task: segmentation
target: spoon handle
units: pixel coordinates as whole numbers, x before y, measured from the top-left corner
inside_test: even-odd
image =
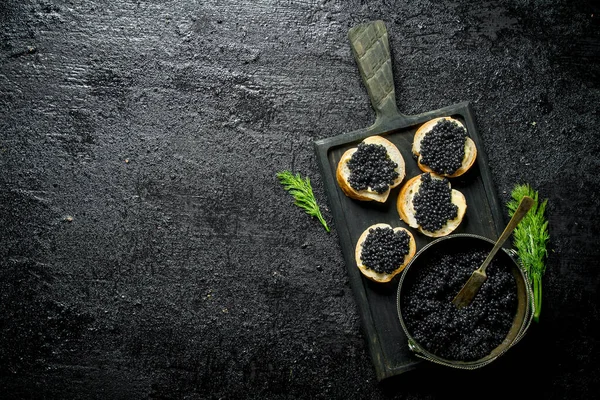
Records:
[[[479,272],[485,273],[485,270],[490,263],[497,252],[512,233],[522,219],[527,213],[535,202],[531,197],[524,196],[520,202],[518,207],[514,214],[501,235],[496,242],[493,248],[485,260],[479,268]]]

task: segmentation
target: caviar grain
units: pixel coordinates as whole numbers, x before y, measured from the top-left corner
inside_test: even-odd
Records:
[[[432,129],[423,137],[420,147],[421,163],[429,167],[435,172],[439,174],[451,175],[457,171],[461,166],[465,152],[466,130],[454,121],[443,119],[436,123]]]
[[[369,188],[380,194],[386,191],[399,175],[396,169],[398,166],[389,156],[385,147],[381,145],[360,143],[348,163],[348,167],[351,172],[348,181],[351,187],[356,190],[365,190]]]
[[[380,273],[391,273],[404,263],[405,256],[409,253],[410,237],[404,230],[396,231],[390,228],[378,227],[369,229],[369,233],[364,241],[360,257],[363,264],[368,268]]]
[[[433,354],[449,360],[475,361],[486,356],[505,339],[512,325],[517,305],[517,290],[516,281],[508,266],[496,257],[486,271],[488,277],[472,302],[469,306],[459,309],[451,302],[475,269],[485,260],[489,250],[475,248],[470,250],[449,249],[441,254],[436,254],[414,271],[413,279],[405,281],[407,285],[402,288],[401,306],[404,322],[411,335],[420,345]]]
[[[433,179],[429,173],[424,173],[421,177],[421,182],[418,192],[414,195],[413,204],[415,211],[415,217],[418,224],[424,229],[431,232],[437,231],[445,225],[447,221],[456,218],[458,214],[458,207],[450,201],[452,194],[449,182],[446,178],[440,179]]]

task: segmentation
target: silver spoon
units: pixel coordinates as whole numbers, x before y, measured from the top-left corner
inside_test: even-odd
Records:
[[[487,278],[485,271],[487,267],[491,262],[497,252],[532,206],[534,202],[532,197],[524,196],[520,202],[518,207],[514,214],[501,235],[496,242],[492,250],[478,269],[473,272],[469,279],[451,302],[460,309],[469,305]]]

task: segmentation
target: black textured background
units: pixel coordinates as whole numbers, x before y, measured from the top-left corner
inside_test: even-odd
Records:
[[[599,394],[599,202],[600,7],[592,1],[318,1],[198,1],[0,0],[0,397],[8,399],[162,399],[311,398],[428,399],[465,393],[472,380],[477,390],[518,398],[589,399]],[[278,170],[291,169],[311,178],[326,219],[331,220],[313,152],[312,141],[368,126],[375,118],[350,50],[346,31],[357,23],[383,18],[390,33],[398,106],[405,114],[415,114],[464,101],[472,102],[499,198],[504,204],[514,183],[529,182],[547,199],[552,241],[544,283],[544,304],[541,320],[519,345],[495,363],[474,373],[427,367],[378,384],[367,352],[334,226],[330,234],[293,205],[274,177]]]

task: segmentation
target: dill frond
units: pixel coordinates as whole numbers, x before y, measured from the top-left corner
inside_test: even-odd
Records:
[[[325,228],[328,233],[330,230],[320,211],[320,209],[316,201],[309,178],[307,176],[304,180],[298,172],[295,176],[292,172],[285,170],[287,171],[278,172],[276,175],[285,190],[289,192],[293,196],[295,200],[294,204],[299,207],[305,210],[307,214],[318,219]]]
[[[534,319],[537,323],[541,312],[542,298],[542,276],[544,275],[546,268],[545,260],[548,254],[547,249],[547,245],[550,238],[548,227],[548,222],[545,216],[545,211],[547,204],[547,199],[540,203],[538,193],[528,184],[516,185],[511,194],[512,199],[507,204],[509,215],[512,216],[517,208],[519,203],[524,196],[530,196],[534,201],[534,205],[513,232],[513,243],[516,249],[521,265],[532,281],[534,296]]]

